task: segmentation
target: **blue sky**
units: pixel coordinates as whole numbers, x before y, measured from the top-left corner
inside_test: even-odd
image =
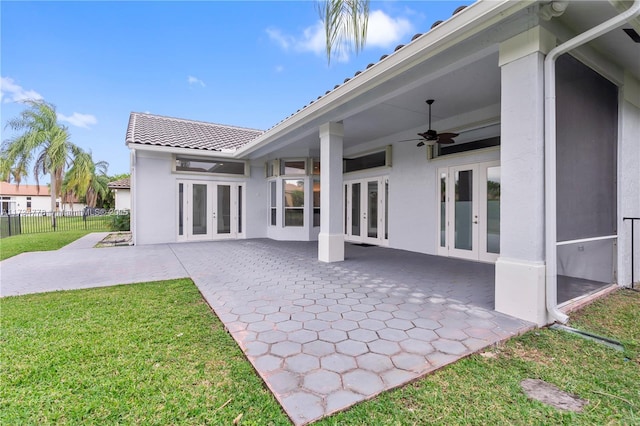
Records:
[[[261,129],[269,128],[380,57],[393,51],[396,45],[408,43],[416,32],[426,32],[434,21],[447,19],[459,5],[472,3],[467,1],[372,1],[367,46],[360,55],[342,54],[327,64],[315,1],[275,1],[115,2],[16,2],[3,0],[0,4],[1,22],[0,69],[2,98],[0,104],[3,141],[14,134],[5,125],[25,107],[17,101],[27,98],[43,99],[56,105],[60,122],[69,127],[72,141],[93,153],[93,159],[109,162],[109,174],[127,173],[129,169],[129,156],[124,141],[130,111],[135,111]]]

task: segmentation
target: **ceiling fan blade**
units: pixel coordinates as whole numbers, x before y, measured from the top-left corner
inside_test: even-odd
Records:
[[[449,138],[439,138],[437,141],[438,144],[454,144],[455,142],[453,139]]]
[[[457,133],[439,133],[438,136],[441,139],[451,139],[456,137],[460,135]]]
[[[425,145],[425,142],[423,141],[421,141],[415,146],[420,147]]]

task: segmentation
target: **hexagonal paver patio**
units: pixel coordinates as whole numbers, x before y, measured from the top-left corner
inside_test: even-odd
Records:
[[[532,324],[493,311],[493,265],[484,264],[376,247],[364,247],[347,244],[345,262],[327,264],[317,261],[317,242],[280,242],[259,239],[253,240],[176,244],[170,246],[200,290],[294,423],[301,426],[415,379],[483,348],[532,328]]]

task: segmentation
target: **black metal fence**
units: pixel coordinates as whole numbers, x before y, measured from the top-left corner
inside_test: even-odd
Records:
[[[84,230],[109,231],[111,227],[112,222],[116,216],[128,216],[129,211],[120,211],[88,208],[82,211],[73,211],[51,212],[42,211],[22,212],[4,212],[0,217],[0,238],[15,235],[74,230]]]

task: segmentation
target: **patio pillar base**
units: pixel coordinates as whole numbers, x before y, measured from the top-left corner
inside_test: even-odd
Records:
[[[545,294],[545,267],[544,263],[499,258],[495,266],[495,310],[499,312],[535,323],[539,326],[547,325],[548,321]]]
[[[322,262],[338,262],[344,260],[344,234],[330,234],[320,233],[318,237],[318,259]]]

